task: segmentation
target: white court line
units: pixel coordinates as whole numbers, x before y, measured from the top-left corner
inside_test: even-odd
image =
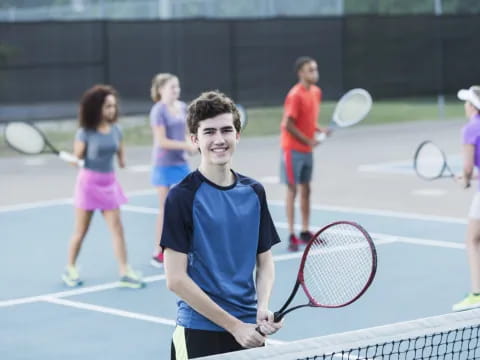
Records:
[[[465,245],[462,243],[458,243],[446,241],[401,236],[379,233],[370,233],[375,243],[381,245],[396,242],[412,244],[417,245],[437,247],[460,249],[464,249]],[[126,206],[121,208],[127,211],[149,214],[158,214],[158,210],[154,208],[133,206]],[[288,224],[284,222],[278,222],[274,222],[275,227],[282,229],[288,229]],[[298,257],[296,252],[292,254],[287,254],[279,256],[279,259],[288,259]],[[301,224],[296,224],[293,226],[297,229],[301,229]],[[311,226],[314,228],[320,229],[320,226]]]
[[[95,286],[78,288],[78,289],[54,293],[30,297],[12,299],[10,300],[0,301],[0,308],[5,307],[42,301],[46,297],[51,297],[58,298],[79,295],[93,292],[97,292],[112,289],[118,287],[118,282],[113,282]],[[457,249],[464,249],[465,245],[461,243],[457,243],[445,241],[398,236],[376,233],[370,233],[377,245],[393,243],[404,243],[417,245]],[[152,214],[157,214],[158,210],[153,208],[133,206],[126,206],[125,210],[128,211]],[[274,261],[281,261],[299,258],[303,255],[302,251],[297,253],[278,255],[274,256]],[[165,275],[155,275],[144,279],[145,282],[150,282],[164,280]],[[288,228],[287,224],[283,222],[275,222],[275,226],[283,229]],[[300,228],[299,223],[294,226]]]
[[[460,218],[444,216],[428,215],[414,213],[402,212],[379,209],[362,208],[341,206],[321,205],[312,205],[311,208],[315,210],[321,210],[339,212],[346,212],[364,215],[370,215],[397,218],[430,221],[460,224],[467,224],[467,220],[464,218]],[[269,205],[285,207],[285,202],[273,200],[268,202]]]
[[[74,308],[84,310],[99,312],[104,314],[108,314],[116,316],[160,324],[165,325],[172,326],[176,326],[176,322],[175,320],[128,311],[81,302],[55,298],[56,297],[46,297],[41,301],[45,302]],[[273,345],[278,344],[287,343],[284,341],[269,339],[268,343]]]
[[[397,162],[390,162],[371,164],[365,164],[357,166],[357,171],[362,172],[373,172],[378,173],[397,174],[412,175],[416,175],[413,168],[412,161],[399,161]]]
[[[8,300],[0,301],[0,308],[43,301],[47,298],[61,298],[108,290],[119,287],[119,282],[112,282],[110,283],[87,287],[80,287],[76,289],[53,293],[29,297],[19,298]],[[303,251],[292,253],[279,255],[275,255],[273,258],[275,262],[286,261],[301,258],[303,254]],[[378,245],[388,244],[397,241],[397,237],[385,236],[383,239],[376,239],[375,243]],[[144,278],[145,283],[165,280],[165,275],[156,275]],[[280,222],[279,227],[285,226]],[[411,239],[412,243],[416,239]]]
[[[56,304],[75,308],[85,310],[93,311],[132,319],[146,321],[165,325],[174,326],[177,324],[174,320],[138,313],[121,310],[97,305],[63,299],[52,297],[45,297],[41,300],[44,302]]]
[[[158,214],[158,209],[156,208],[145,207],[128,205],[124,205],[120,208],[124,211],[128,211],[140,213],[149,214]]]
[[[467,224],[467,220],[465,218],[461,218],[442,216],[428,215],[413,213],[393,211],[380,209],[362,208],[342,206],[320,205],[313,204],[311,208],[315,210],[321,210],[339,212],[346,212],[359,214],[408,219],[431,221],[460,224]],[[9,212],[52,206],[68,204],[72,203],[72,198],[66,198],[64,199],[57,199],[45,201],[4,206],[0,206],[0,212]],[[156,189],[145,189],[136,191],[128,192],[126,196],[132,196],[151,195],[156,194]],[[284,201],[272,200],[267,203],[271,206],[279,206],[284,207],[285,205]]]
[[[98,292],[113,289],[119,287],[119,282],[112,282],[99,285],[86,287],[81,287],[71,290],[41,295],[37,296],[20,298],[3,301],[0,301],[0,308],[5,307],[18,305],[42,301],[46,298],[60,298],[73,296],[85,294],[94,292]],[[147,283],[164,280],[166,275],[155,275],[144,278],[143,281]]]
[[[67,204],[71,204],[74,200],[71,198],[66,198],[62,199],[58,199],[40,202],[26,203],[18,204],[14,205],[2,206],[0,208],[0,212],[11,212],[24,210],[33,209],[44,207],[63,205]]]
[[[25,210],[40,208],[45,207],[62,205],[69,204],[73,204],[73,198],[63,198],[61,199],[55,199],[44,201],[16,204],[14,205],[0,206],[0,212],[11,212]],[[157,194],[155,189],[144,189],[142,190],[132,191],[127,193],[127,196],[137,196]]]

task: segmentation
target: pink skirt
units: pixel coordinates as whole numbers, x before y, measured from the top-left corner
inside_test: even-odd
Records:
[[[79,170],[75,187],[74,203],[75,207],[87,210],[111,210],[119,208],[123,204],[127,202],[127,199],[120,185],[117,180],[114,172],[105,173],[89,170],[84,168]]]

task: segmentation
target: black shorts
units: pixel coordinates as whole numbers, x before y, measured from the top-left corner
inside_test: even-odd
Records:
[[[201,330],[185,328],[177,325],[174,332],[171,347],[171,360],[183,360],[235,351],[244,349],[235,339],[230,333],[223,331],[221,332],[217,331]]]

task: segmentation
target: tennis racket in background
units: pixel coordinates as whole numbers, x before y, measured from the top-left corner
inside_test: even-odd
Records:
[[[419,177],[425,180],[433,180],[445,177],[454,178],[454,174],[449,166],[444,152],[435,144],[428,140],[420,143],[415,152],[413,162],[413,166],[416,173]]]
[[[248,118],[247,113],[245,109],[242,105],[238,104],[236,104],[236,106],[238,110],[240,115],[241,127],[241,128],[242,133],[248,124]]]
[[[14,150],[23,154],[32,155],[43,153],[52,153],[58,156],[63,160],[67,162],[76,164],[83,167],[84,161],[79,159],[72,154],[64,151],[60,151],[51,144],[41,130],[31,123],[23,122],[10,122],[6,124],[4,131],[4,137],[8,146],[9,146]]]
[[[337,308],[347,306],[361,297],[371,284],[376,274],[377,260],[376,250],[373,242],[367,231],[357,223],[346,221],[338,221],[325,226],[314,235],[304,250],[295,284],[290,295],[281,309],[274,313],[274,321],[277,322],[290,312],[305,307]],[[288,308],[301,286],[308,299],[307,303]],[[262,334],[260,327],[257,327],[257,331]]]
[[[370,111],[372,107],[372,98],[367,90],[360,88],[356,88],[350,90],[341,97],[336,106],[328,129],[331,131],[338,127],[348,127],[356,124],[364,119]],[[317,135],[317,140],[321,142],[325,140],[327,136],[324,132]]]

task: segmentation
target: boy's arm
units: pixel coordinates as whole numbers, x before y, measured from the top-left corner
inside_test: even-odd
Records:
[[[232,334],[240,345],[247,348],[257,347],[263,345],[265,340],[255,329],[257,325],[245,323],[229,314],[214,302],[190,277],[187,272],[187,254],[166,248],[164,254],[164,261],[167,285],[168,289],[173,292],[185,301],[200,314]]]
[[[295,126],[295,121],[292,117],[288,116],[287,115],[285,125],[285,129],[299,141],[305,144],[305,145],[314,146],[317,144],[315,140],[316,139],[311,139],[309,138]]]
[[[257,315],[257,322],[262,332],[267,335],[273,334],[282,327],[282,322],[275,323],[273,320],[273,315],[271,311],[269,311],[269,302],[274,282],[275,274],[273,256],[271,250],[268,250],[257,255],[256,282],[258,304]]]

